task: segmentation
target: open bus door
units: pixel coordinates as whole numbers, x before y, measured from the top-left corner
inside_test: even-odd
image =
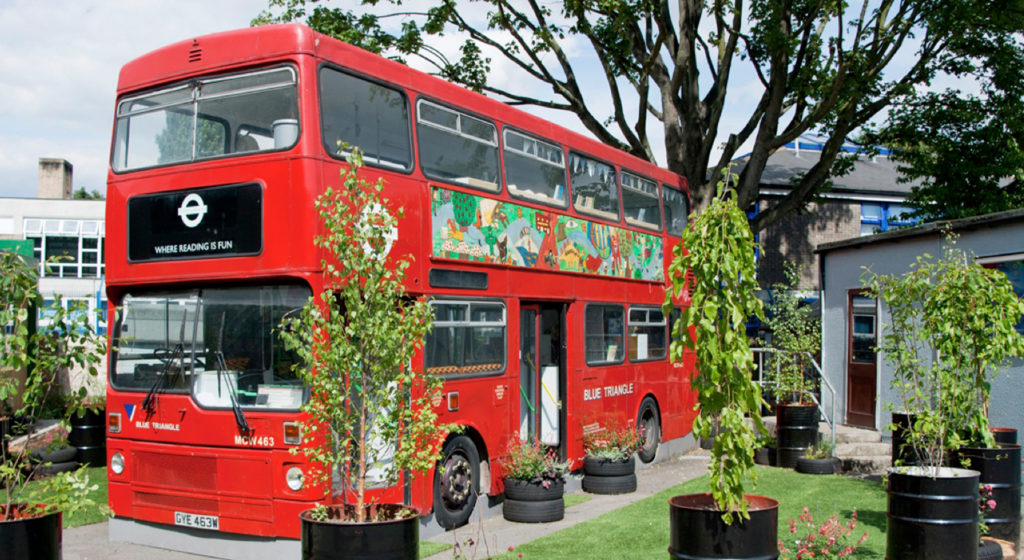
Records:
[[[559,304],[523,304],[520,310],[520,438],[524,441],[538,441],[547,446],[557,449],[561,458],[565,458],[565,372],[564,322],[565,308]]]

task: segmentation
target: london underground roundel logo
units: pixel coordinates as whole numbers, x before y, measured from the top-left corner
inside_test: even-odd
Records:
[[[193,193],[186,196],[177,211],[184,225],[190,228],[198,226],[202,221],[208,209],[203,200],[198,194]]]

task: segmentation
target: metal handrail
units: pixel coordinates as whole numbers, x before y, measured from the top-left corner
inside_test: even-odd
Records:
[[[823,376],[823,372],[820,366],[809,352],[803,352],[811,363],[821,383],[819,387],[823,386],[827,388],[830,394],[831,414],[825,412],[821,399],[812,394],[811,396],[820,413],[830,427],[832,449],[833,455],[835,454],[836,436],[836,391],[829,380]],[[765,387],[765,382],[762,376],[766,356],[771,353],[780,351],[772,348],[752,348],[752,350],[758,358],[757,379],[758,384],[763,388]],[[780,369],[781,364],[776,361],[776,371]]]

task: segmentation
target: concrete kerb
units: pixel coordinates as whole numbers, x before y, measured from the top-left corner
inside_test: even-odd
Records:
[[[614,510],[704,474],[707,470],[708,452],[699,449],[693,450],[695,443],[690,436],[669,443],[670,449],[660,449],[656,461],[649,465],[638,465],[638,487],[636,492],[619,495],[594,495],[584,504],[568,508],[564,519],[556,523],[523,524],[506,521],[501,515],[501,504],[499,500],[482,498],[473,519],[468,525],[452,531],[441,532],[430,519],[421,527],[421,539],[437,542],[459,543],[464,558],[484,558],[507,551],[509,546],[515,547]],[[121,542],[112,542],[109,538],[109,523],[101,523],[64,530],[63,536],[63,559],[68,560],[97,560],[111,558],[122,560],[193,560],[222,556],[211,549],[193,554],[162,549],[158,543],[150,542],[151,546]],[[447,560],[455,557],[454,547],[426,560]],[[579,479],[575,479],[567,485],[567,492],[582,492]],[[466,548],[469,538],[475,543],[471,548]]]

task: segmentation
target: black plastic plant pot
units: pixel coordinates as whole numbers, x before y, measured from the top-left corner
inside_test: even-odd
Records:
[[[670,509],[670,558],[677,560],[728,559],[771,560],[778,558],[777,534],[778,524],[778,502],[771,498],[754,495],[744,495],[748,503],[749,519],[726,524],[722,518],[722,511],[717,507],[711,494],[690,494],[672,497],[669,501]]]
[[[982,517],[989,530],[989,536],[1015,543],[1019,540],[1022,515],[1021,506],[1021,446],[1016,444],[1005,444],[995,448],[960,448],[956,465],[980,472],[980,484],[990,486],[992,492],[991,499],[995,501],[996,509],[986,509]]]
[[[979,539],[978,483],[980,474],[976,471],[956,468],[911,466],[888,469],[888,495],[886,560],[973,560],[977,558]]]
[[[1018,442],[1017,430],[1015,428],[1005,427],[990,427],[990,431],[991,431],[997,444],[1017,444]]]
[[[779,467],[793,468],[799,458],[805,456],[808,450],[818,444],[819,434],[818,410],[816,405],[792,404],[779,404],[776,410],[777,450],[777,463]]]
[[[62,555],[62,515],[57,512],[46,515],[11,521],[0,521],[0,554],[5,558],[24,560],[60,560]],[[3,513],[3,507],[0,505],[0,517]]]
[[[416,510],[412,510],[413,515],[401,519],[377,522],[356,523],[333,521],[315,521],[310,516],[310,510],[300,513],[301,527],[301,551],[303,560],[417,560],[419,543],[419,519]],[[408,507],[392,504],[377,504],[377,508],[410,511]]]
[[[75,459],[79,464],[88,466],[97,467],[106,465],[106,435],[105,412],[102,408],[98,410],[88,410],[83,417],[72,414],[69,420],[71,427],[69,438],[69,443],[78,449]]]

